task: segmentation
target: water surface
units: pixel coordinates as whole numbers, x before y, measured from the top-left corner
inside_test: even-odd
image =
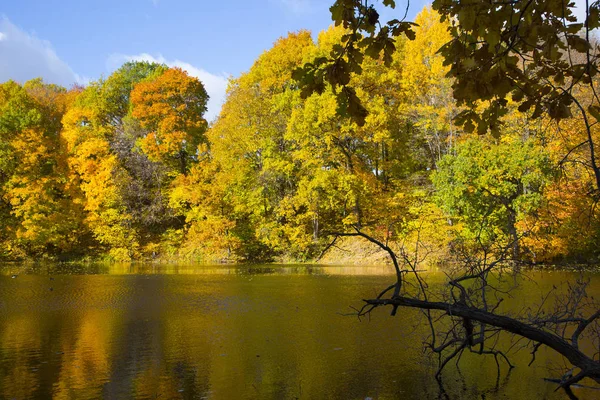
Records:
[[[15,399],[145,399],[421,399],[439,397],[439,387],[432,378],[434,365],[422,350],[425,327],[420,325],[418,310],[401,310],[396,317],[389,317],[389,310],[377,310],[370,320],[347,316],[362,298],[371,297],[394,280],[389,267],[325,266],[213,266],[136,264],[104,266],[42,266],[7,265],[0,267],[0,398]],[[445,388],[451,399],[509,399],[565,398],[543,377],[556,377],[564,362],[550,352],[541,351],[533,368],[528,368],[529,353],[522,350],[511,359],[518,366],[509,375],[503,366],[499,388],[495,387],[497,374],[494,360],[466,356],[459,371],[452,365],[444,374]],[[517,307],[548,288],[575,277],[572,272],[533,272],[534,278],[519,297],[507,300],[508,307]],[[594,275],[591,290],[600,296],[600,279]],[[583,398],[599,397],[600,393],[578,389]]]

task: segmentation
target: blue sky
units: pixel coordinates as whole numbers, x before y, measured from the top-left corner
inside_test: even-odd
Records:
[[[292,31],[309,28],[314,35],[331,24],[329,9],[334,0],[101,0],[4,0],[0,6],[0,83],[10,79],[21,81],[41,76],[47,81],[69,86],[75,82],[83,83],[107,75],[125,61],[132,59],[154,60],[181,67],[203,81],[212,99],[209,105],[209,120],[217,114],[223,99],[228,75],[236,76],[249,69],[259,54],[271,47],[274,41]],[[409,16],[413,18],[428,2],[424,0],[412,0]],[[384,17],[401,14],[403,10],[385,12]],[[399,8],[404,3],[398,1]]]

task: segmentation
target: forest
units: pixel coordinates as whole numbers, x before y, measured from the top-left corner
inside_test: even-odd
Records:
[[[203,82],[170,62],[129,61],[95,81],[66,88],[38,79],[0,83],[0,383],[8,397],[57,398],[143,397],[262,398],[401,398],[528,398],[556,398],[558,388],[573,400],[596,392],[600,383],[600,316],[598,268],[600,261],[600,138],[599,43],[595,35],[600,26],[600,1],[585,5],[583,22],[573,12],[575,4],[558,0],[475,1],[435,0],[409,22],[409,1],[403,17],[394,0],[335,0],[330,8],[333,24],[321,33],[299,30],[280,38],[241,75],[230,78],[222,110],[212,121],[206,118],[209,95]],[[527,368],[510,378],[514,367],[528,363]],[[385,21],[390,12],[402,19]]]
[[[328,249],[335,234],[357,229],[388,243],[418,243],[431,250],[427,263],[438,264],[451,259],[457,250],[475,246],[509,248],[515,260],[530,263],[598,263],[600,226],[594,156],[588,145],[600,139],[595,123],[588,129],[579,115],[537,115],[517,99],[509,100],[496,128],[486,132],[455,123],[466,107],[453,96],[454,79],[439,49],[450,40],[449,23],[428,6],[415,18],[414,41],[402,35],[394,39],[395,53],[359,59],[360,74],[349,74],[349,81],[366,112],[362,121],[339,111],[339,89],[328,83],[317,91],[307,92],[297,79],[297,71],[311,61],[330,55],[348,30],[339,24],[319,33],[316,41],[309,31],[291,32],[258,57],[249,71],[230,80],[225,104],[216,120],[209,123],[204,117],[208,96],[201,82],[180,69],[144,62],[128,62],[106,78],[68,89],[36,79],[20,84],[11,80],[0,85],[0,260],[76,261],[188,260],[206,262],[315,261]],[[583,103],[594,95],[585,87],[574,89]],[[354,237],[338,245],[353,250]]]

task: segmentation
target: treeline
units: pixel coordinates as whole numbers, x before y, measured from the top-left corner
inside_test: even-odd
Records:
[[[391,67],[367,57],[361,62],[362,74],[350,79],[369,114],[361,127],[340,110],[332,87],[323,86],[319,93],[304,97],[292,75],[296,69],[339,46],[342,28],[332,28],[321,33],[316,44],[308,31],[289,34],[260,56],[248,72],[230,82],[226,102],[217,120],[209,127],[204,117],[208,96],[201,82],[178,69],[150,63],[127,63],[107,78],[69,90],[34,79],[22,85],[10,81],[0,85],[0,254],[3,259],[105,259],[119,261],[143,259],[244,260],[310,260],[319,255],[331,240],[331,234],[359,228],[379,238],[402,245],[419,242],[438,261],[462,246],[504,246],[520,259],[539,262],[569,261],[596,262],[599,255],[600,221],[596,205],[597,197],[583,123],[575,117],[558,123],[540,118],[533,120],[515,107],[504,117],[500,135],[470,135],[456,128],[452,119],[460,112],[452,97],[452,82],[446,75],[448,68],[436,51],[451,39],[436,13],[427,8],[417,17],[416,40],[398,39]]]

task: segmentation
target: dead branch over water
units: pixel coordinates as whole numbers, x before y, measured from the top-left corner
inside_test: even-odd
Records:
[[[355,225],[352,232],[330,232],[334,242],[341,236],[354,236],[361,237],[376,245],[389,255],[396,273],[396,282],[381,291],[375,298],[365,299],[363,307],[355,311],[359,317],[367,316],[380,306],[392,306],[391,316],[406,307],[420,310],[425,318],[430,332],[426,345],[431,354],[436,355],[438,364],[436,378],[441,385],[442,370],[452,361],[459,363],[465,351],[494,357],[498,370],[498,384],[500,379],[500,363],[504,362],[511,370],[510,352],[515,350],[516,343],[524,341],[531,350],[531,365],[535,360],[536,354],[541,346],[547,346],[564,357],[572,367],[559,379],[550,379],[572,399],[577,399],[571,388],[587,377],[600,386],[600,304],[585,292],[590,280],[580,278],[573,282],[568,282],[566,293],[558,294],[553,290],[545,294],[540,304],[522,310],[511,315],[499,312],[499,306],[518,285],[518,280],[527,278],[520,265],[512,256],[513,243],[509,243],[502,248],[494,249],[480,245],[476,250],[454,249],[461,266],[446,273],[446,283],[440,286],[429,285],[419,265],[428,257],[427,249],[418,243],[409,251],[405,244],[395,248],[386,240],[379,240]],[[497,338],[504,333],[513,334],[515,344],[508,349],[500,349]],[[586,342],[586,348],[593,347],[593,354],[588,354],[582,350],[582,342]]]

